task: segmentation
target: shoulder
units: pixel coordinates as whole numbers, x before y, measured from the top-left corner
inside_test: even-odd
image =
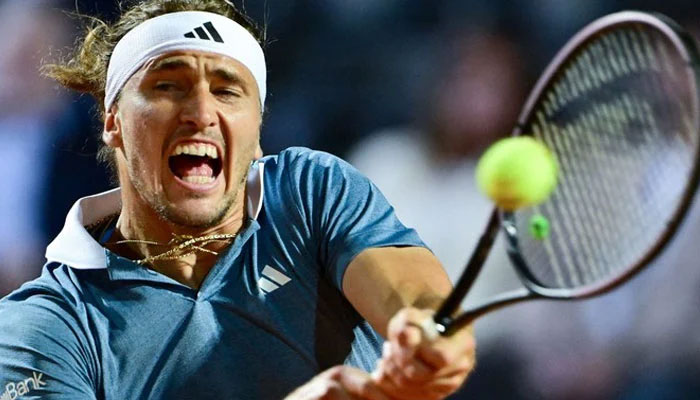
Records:
[[[266,187],[272,187],[293,196],[302,196],[302,198],[328,196],[348,186],[367,185],[366,178],[351,165],[337,156],[324,152],[301,147],[292,147],[281,152],[277,155],[264,158]]]
[[[347,162],[336,156],[326,152],[311,149],[303,147],[291,147],[282,151],[278,155],[264,157],[262,160],[265,164],[265,169],[284,170],[288,172],[298,172],[308,170],[332,168],[336,167],[341,168],[349,168],[350,166]]]
[[[28,331],[48,329],[57,333],[61,331],[61,327],[65,327],[71,330],[78,320],[78,310],[81,306],[77,286],[67,267],[59,264],[49,263],[44,268],[41,276],[26,283],[0,301],[0,330],[7,333],[14,332],[22,335]],[[7,338],[8,334],[2,337]]]
[[[26,384],[27,377],[33,377],[37,380],[32,388],[32,394],[51,393],[62,398],[94,398],[99,368],[93,339],[85,321],[84,306],[74,294],[71,281],[70,272],[66,266],[50,264],[45,267],[42,276],[24,285],[0,301],[0,375],[7,383],[8,387],[15,384],[20,388],[20,383]],[[24,387],[25,394],[29,387]]]

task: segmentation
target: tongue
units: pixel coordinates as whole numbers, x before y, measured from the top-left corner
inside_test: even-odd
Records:
[[[209,163],[209,159],[206,157],[191,156],[185,155],[181,155],[170,158],[170,165],[172,170],[177,176],[181,178],[189,176],[204,176],[209,177],[213,176],[213,168]]]

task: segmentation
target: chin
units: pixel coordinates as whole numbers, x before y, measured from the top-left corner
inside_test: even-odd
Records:
[[[170,222],[182,226],[196,228],[208,228],[219,224],[225,217],[228,213],[231,205],[223,200],[216,202],[207,201],[203,199],[185,201],[185,204],[172,204],[164,209],[160,215]]]
[[[218,215],[212,213],[190,212],[190,213],[179,210],[176,212],[171,212],[165,216],[168,221],[177,225],[186,227],[197,228],[209,228],[219,223],[222,218]]]

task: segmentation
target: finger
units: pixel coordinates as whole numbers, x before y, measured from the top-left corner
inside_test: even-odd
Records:
[[[430,379],[435,374],[435,370],[422,360],[416,358],[407,363],[404,363],[400,369],[401,372],[405,377],[408,381],[417,382],[424,382]]]
[[[392,341],[399,341],[399,335],[401,335],[402,331],[408,327],[418,328],[418,333],[422,333],[421,325],[426,318],[430,317],[430,311],[426,310],[420,310],[413,308],[404,308],[397,313],[391,320],[388,327],[388,333],[387,337]]]
[[[377,370],[372,375],[372,380],[382,391],[384,393],[392,398],[406,400],[411,400],[411,398],[407,396],[397,383],[394,382],[388,371],[387,360],[380,360],[377,365]]]
[[[383,376],[385,372],[384,369],[384,362],[382,358],[378,359],[376,363],[375,368],[371,373],[371,377],[374,382],[378,382]]]
[[[395,335],[387,342],[391,347],[393,357],[400,363],[407,361],[413,358],[420,345],[423,340],[421,331],[418,327],[411,325],[405,325],[396,331]]]
[[[448,367],[438,371],[434,377],[436,378],[449,377],[455,375],[462,374],[467,375],[473,371],[475,366],[476,360],[474,357],[468,356],[464,356],[457,360]]]
[[[401,387],[406,387],[418,385],[422,382],[417,382],[409,378],[404,372],[402,368],[390,360],[389,360],[384,363],[383,369],[385,373],[396,386]]]
[[[377,382],[377,385],[386,393],[394,398],[404,400],[439,400],[446,396],[441,393],[436,393],[432,394],[423,389],[419,386],[403,387],[393,382],[389,376],[385,375],[383,380]]]
[[[311,400],[313,399],[336,400],[355,400],[356,398],[352,396],[345,390],[340,382],[328,382],[319,394],[314,393],[307,399]]]
[[[442,342],[455,340],[452,338],[444,338],[437,335],[437,329],[432,319],[433,310],[420,310],[413,308],[405,308],[398,312],[394,318],[390,321],[388,332],[388,338],[392,345],[394,351],[395,361],[400,365],[413,358],[420,348],[430,348]],[[435,368],[440,368],[444,366],[444,361],[429,354],[429,359],[433,359],[437,364]]]
[[[413,396],[409,391],[402,387],[399,383],[395,382],[390,372],[386,361],[382,360],[380,363],[380,368],[383,372],[379,378],[380,379],[374,379],[378,387],[380,387],[383,392],[395,398],[405,400],[413,400]]]
[[[396,363],[400,365],[407,363],[414,358],[415,352],[418,349],[402,348],[399,344],[385,341],[382,347],[382,357],[387,360],[391,360]]]
[[[447,377],[443,377],[424,384],[412,385],[404,385],[392,379],[391,375],[388,373],[383,376],[382,380],[376,382],[379,387],[386,393],[393,397],[405,400],[433,400],[442,399],[458,390],[465,381],[466,374],[457,374]]]
[[[418,347],[416,346],[420,345],[423,339],[423,333],[421,327],[410,323],[409,323],[400,330],[397,335],[397,343],[400,347],[407,348]]]
[[[428,337],[430,333],[426,333],[426,321],[433,325],[430,310],[404,309],[390,322],[390,348],[385,344],[383,357],[391,360],[402,369],[402,374],[411,379],[417,380],[426,379],[429,375],[446,368],[464,356],[474,357],[475,345],[471,327],[462,328],[450,337],[439,337],[433,340]]]
[[[438,330],[437,325],[432,316],[427,318],[422,321],[421,326],[424,336],[428,341],[434,341],[441,336]]]
[[[428,383],[420,387],[419,391],[423,392],[425,396],[435,396],[439,398],[449,395],[457,391],[464,383],[466,379],[466,373],[462,372],[463,373],[456,373],[453,375],[439,378]]]
[[[371,377],[373,381],[381,387],[382,387],[381,382],[386,381],[391,379],[388,374],[387,369],[386,363],[387,361],[383,359],[379,359],[377,363],[376,369],[372,372]]]
[[[390,396],[404,400],[430,400],[444,397],[444,390],[439,392],[435,391],[432,392],[424,390],[425,382],[421,383],[412,382],[408,381],[406,377],[402,375],[400,369],[389,361],[383,360],[378,365],[378,369],[382,371],[382,375],[373,374],[373,379],[382,390]]]
[[[333,380],[328,376],[330,371],[326,371],[295,391],[285,398],[285,400],[317,400],[321,399],[334,400],[350,400],[352,399],[348,393],[343,389],[341,383]]]
[[[423,360],[431,367],[439,370],[447,367],[463,357],[475,358],[475,342],[473,337],[468,330],[466,333],[444,338],[440,338],[430,344],[422,345],[417,351],[417,357]]]
[[[434,376],[436,371],[422,360],[415,358],[406,359],[396,355],[391,345],[385,347],[383,354],[382,372],[391,373],[395,380],[403,383],[407,382],[416,383],[424,382]]]
[[[474,352],[469,352],[456,359],[447,364],[444,368],[436,370],[419,359],[414,359],[407,363],[398,364],[392,356],[392,349],[388,347],[385,356],[375,372],[375,377],[381,376],[381,374],[387,374],[391,377],[393,381],[400,385],[415,385],[424,383],[439,378],[452,376],[457,374],[468,375],[473,369],[476,361]]]
[[[370,375],[361,370],[349,367],[342,367],[332,378],[340,382],[340,383],[347,393],[362,399],[375,400],[390,400],[390,398],[384,394],[376,383],[372,379]]]
[[[405,368],[408,368],[416,360],[415,356],[417,352],[424,344],[423,342],[427,340],[424,335],[421,327],[411,324],[406,326],[398,332],[394,340],[388,341],[391,352],[385,351],[385,357],[392,358],[396,363]]]

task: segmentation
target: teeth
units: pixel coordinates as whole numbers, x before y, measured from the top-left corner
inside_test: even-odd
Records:
[[[210,144],[187,144],[183,145],[178,145],[174,150],[171,155],[174,156],[184,154],[188,155],[203,156],[207,156],[213,159],[218,159],[218,151],[216,147]]]
[[[185,181],[189,183],[201,184],[205,184],[212,183],[215,179],[214,177],[206,176],[187,176],[182,178]]]

